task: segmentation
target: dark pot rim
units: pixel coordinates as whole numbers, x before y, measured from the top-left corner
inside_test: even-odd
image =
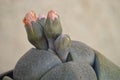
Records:
[[[12,78],[13,78],[13,70],[14,69],[10,70],[1,74],[0,75],[0,80],[3,80],[1,79],[5,76],[8,76]]]

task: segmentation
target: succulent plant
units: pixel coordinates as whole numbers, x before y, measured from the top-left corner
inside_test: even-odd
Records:
[[[29,42],[36,47],[31,49],[23,55],[18,61],[13,71],[13,80],[120,80],[120,68],[118,67],[99,53],[85,44],[79,41],[75,41],[70,39],[70,38],[71,37],[66,34],[62,34],[62,30],[60,21],[59,16],[55,11],[51,10],[48,12],[47,19],[45,16],[41,15],[38,17],[36,16],[35,12],[32,11],[26,14],[24,19],[23,21],[25,25],[26,33],[27,31],[27,35]],[[12,80],[8,77],[4,77],[3,80]]]

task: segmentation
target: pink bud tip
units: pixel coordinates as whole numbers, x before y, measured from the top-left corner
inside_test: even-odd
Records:
[[[40,14],[38,18],[40,21],[42,18],[46,18],[46,16],[42,14]]]
[[[23,20],[23,22],[26,26],[26,24],[31,24],[32,21],[36,21],[37,17],[36,18],[36,13],[33,11],[29,11],[31,12],[28,12],[25,16]]]
[[[51,10],[48,12],[48,16],[47,17],[53,20],[56,18],[58,18],[58,15],[55,11]]]

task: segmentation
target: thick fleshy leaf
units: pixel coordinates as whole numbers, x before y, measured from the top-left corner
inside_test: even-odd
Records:
[[[65,63],[55,67],[45,74],[40,80],[97,80],[96,74],[95,73],[91,66],[87,64],[82,63],[78,64],[73,62],[68,62],[66,63]]]
[[[95,54],[92,48],[91,48],[85,44],[79,41],[73,41],[72,39],[70,50],[70,55],[73,61],[77,62],[81,62],[86,63],[92,65],[93,65],[95,56]]]
[[[15,80],[39,80],[40,78],[41,77],[46,73],[52,68],[60,64],[61,64],[61,62],[59,58],[51,52],[49,52],[45,50],[40,50],[32,48],[33,49],[30,49],[27,53],[23,55],[17,63],[14,70],[13,71],[13,76]]]
[[[106,57],[99,53],[100,52],[95,51],[96,56],[95,59],[94,68],[98,78],[98,80],[120,80],[120,67],[119,67],[106,58]]]

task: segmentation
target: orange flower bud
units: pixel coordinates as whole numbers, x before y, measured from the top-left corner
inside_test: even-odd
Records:
[[[48,16],[46,16],[50,19],[55,20],[53,19],[58,18],[58,16],[56,12],[52,10],[51,9],[48,13]]]
[[[23,22],[25,25],[30,24],[32,24],[30,23],[37,20],[37,18],[36,13],[33,11],[29,11],[31,12],[28,12],[25,16],[23,20]]]

